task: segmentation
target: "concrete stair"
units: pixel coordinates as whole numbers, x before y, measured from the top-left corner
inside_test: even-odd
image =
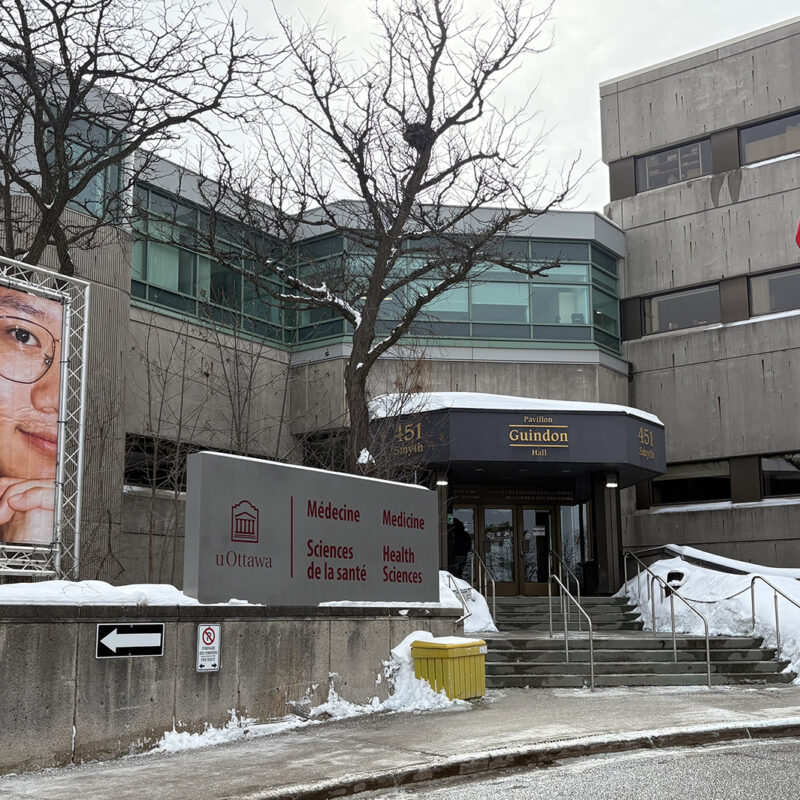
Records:
[[[496,624],[501,633],[483,635],[487,642],[486,681],[488,688],[533,687],[582,687],[590,682],[589,642],[585,623],[583,632],[579,632],[574,609],[568,620],[570,659],[565,661],[563,622],[558,599],[553,600],[554,637],[549,639],[547,598],[497,598]],[[594,637],[595,685],[599,687],[624,686],[686,686],[707,684],[707,673],[704,637],[678,635],[676,642],[677,661],[673,660],[671,634],[644,632],[633,608],[624,598],[582,598],[582,604],[592,620]],[[776,660],[775,649],[761,648],[762,639],[753,637],[711,637],[710,644],[712,685],[752,683],[790,683],[796,675],[782,672],[789,662]]]

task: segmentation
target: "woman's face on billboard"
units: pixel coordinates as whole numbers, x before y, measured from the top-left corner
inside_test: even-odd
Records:
[[[57,302],[0,286],[0,478],[37,479],[54,479],[56,467],[62,308]]]

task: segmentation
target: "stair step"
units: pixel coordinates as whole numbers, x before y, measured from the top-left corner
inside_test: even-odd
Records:
[[[600,649],[663,650],[672,651],[672,638],[663,636],[653,637],[650,632],[642,631],[640,636],[629,634],[623,637],[594,636],[594,647]],[[491,650],[499,649],[517,650],[521,649],[542,650],[564,650],[563,636],[551,638],[547,636],[509,636],[488,633],[482,635]],[[709,644],[711,650],[731,650],[760,648],[762,637],[710,637]],[[683,636],[676,637],[676,649],[681,650],[701,649],[705,653],[705,637]],[[584,632],[581,636],[571,635],[569,641],[570,650],[589,649],[588,633]]]
[[[486,663],[486,683],[488,688],[534,687],[580,687],[588,684],[590,674],[588,629],[585,620],[575,608],[567,615],[570,661],[565,662],[564,619],[559,598],[497,598],[495,621],[501,632],[483,636],[489,646]],[[676,635],[674,660],[671,632],[660,631],[657,635],[644,631],[637,609],[625,598],[591,597],[581,601],[593,622],[595,685],[600,686],[682,686],[703,685],[707,682],[706,639],[701,636]],[[710,637],[709,644],[713,685],[744,683],[789,683],[795,674],[782,672],[789,662],[777,660],[775,648],[760,648],[764,641],[759,637]],[[553,637],[548,636],[552,614]]]
[[[517,622],[505,621],[496,623],[498,628],[505,631],[519,631],[523,630],[540,631],[549,631],[549,621],[545,619],[540,622]],[[593,630],[642,630],[642,621],[596,621],[592,620]],[[568,630],[580,631],[578,621],[574,619],[567,624]],[[563,632],[564,624],[556,625],[554,620],[553,628],[555,632],[559,630]],[[581,628],[586,632],[587,628],[585,619]]]
[[[595,662],[595,675],[621,674],[650,675],[672,675],[707,674],[707,666],[705,661],[689,662],[618,662]],[[495,677],[504,676],[586,675],[590,675],[590,664],[586,662],[524,662],[520,663],[486,662],[486,675]],[[757,661],[735,663],[711,661],[711,673],[746,674],[760,677],[781,672],[790,662],[779,662]]]
[[[662,650],[628,649],[600,649],[594,648],[594,662],[653,662],[664,663],[673,661],[673,653],[671,648]],[[501,649],[490,648],[486,663],[552,663],[560,652],[563,658],[564,649],[563,644],[559,650]],[[741,663],[762,661],[771,662],[775,660],[775,649],[714,650],[710,650],[712,662],[727,663]],[[706,662],[705,648],[689,650],[685,649],[676,650],[678,662]],[[589,662],[589,649],[574,649],[570,644],[570,662]]]
[[[496,603],[498,606],[503,605],[546,605],[549,597],[545,596],[500,596],[496,597]],[[624,597],[596,596],[582,596],[581,603],[586,606],[599,604],[622,605],[630,604],[629,599]],[[549,600],[554,603],[559,602],[559,596],[554,596]]]
[[[629,674],[595,675],[595,687],[648,686],[691,686],[706,685],[707,677],[705,673],[677,675],[645,675]],[[589,685],[589,676],[567,675],[523,676],[486,676],[486,688],[578,688]],[[742,674],[712,673],[711,680],[712,685],[755,684],[789,684],[796,676],[792,673],[761,674],[755,681]]]
[[[527,610],[516,613],[502,612],[498,611],[495,616],[495,621],[499,623],[503,621],[520,622],[531,621],[535,622],[548,621],[552,615],[553,620],[563,620],[564,614],[559,610],[554,610],[551,615],[545,608],[535,612]],[[611,621],[636,620],[640,618],[640,613],[634,610],[628,611],[598,611],[591,609],[587,614],[592,621]],[[575,619],[579,616],[585,620],[584,616],[574,609],[566,615],[568,619]]]

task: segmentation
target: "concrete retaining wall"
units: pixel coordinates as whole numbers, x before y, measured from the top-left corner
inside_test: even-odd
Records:
[[[311,608],[218,607],[142,607],[0,606],[0,663],[4,664],[0,689],[0,774],[121,755],[148,748],[174,726],[179,730],[200,731],[207,722],[219,727],[230,719],[230,711],[262,720],[281,717],[292,711],[292,702],[310,696],[314,704],[325,701],[331,682],[341,697],[361,704],[376,695],[383,700],[388,691],[385,679],[377,682],[392,648],[413,630],[427,630],[437,635],[456,635],[457,610],[413,609],[402,615],[399,609]],[[96,659],[97,623],[164,622],[164,656],[156,657]],[[196,655],[198,624],[221,623],[221,656],[219,673],[196,673]]]

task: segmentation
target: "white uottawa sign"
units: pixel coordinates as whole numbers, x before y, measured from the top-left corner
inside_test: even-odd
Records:
[[[202,624],[198,625],[197,642],[197,661],[196,668],[198,672],[202,672],[219,671],[220,665],[220,658],[221,626],[218,624]]]
[[[323,601],[347,600],[384,601],[438,601],[438,534],[436,493],[421,487],[218,453],[200,453],[189,456],[184,569],[184,591],[204,603],[225,602],[233,598],[271,605],[315,605]]]

